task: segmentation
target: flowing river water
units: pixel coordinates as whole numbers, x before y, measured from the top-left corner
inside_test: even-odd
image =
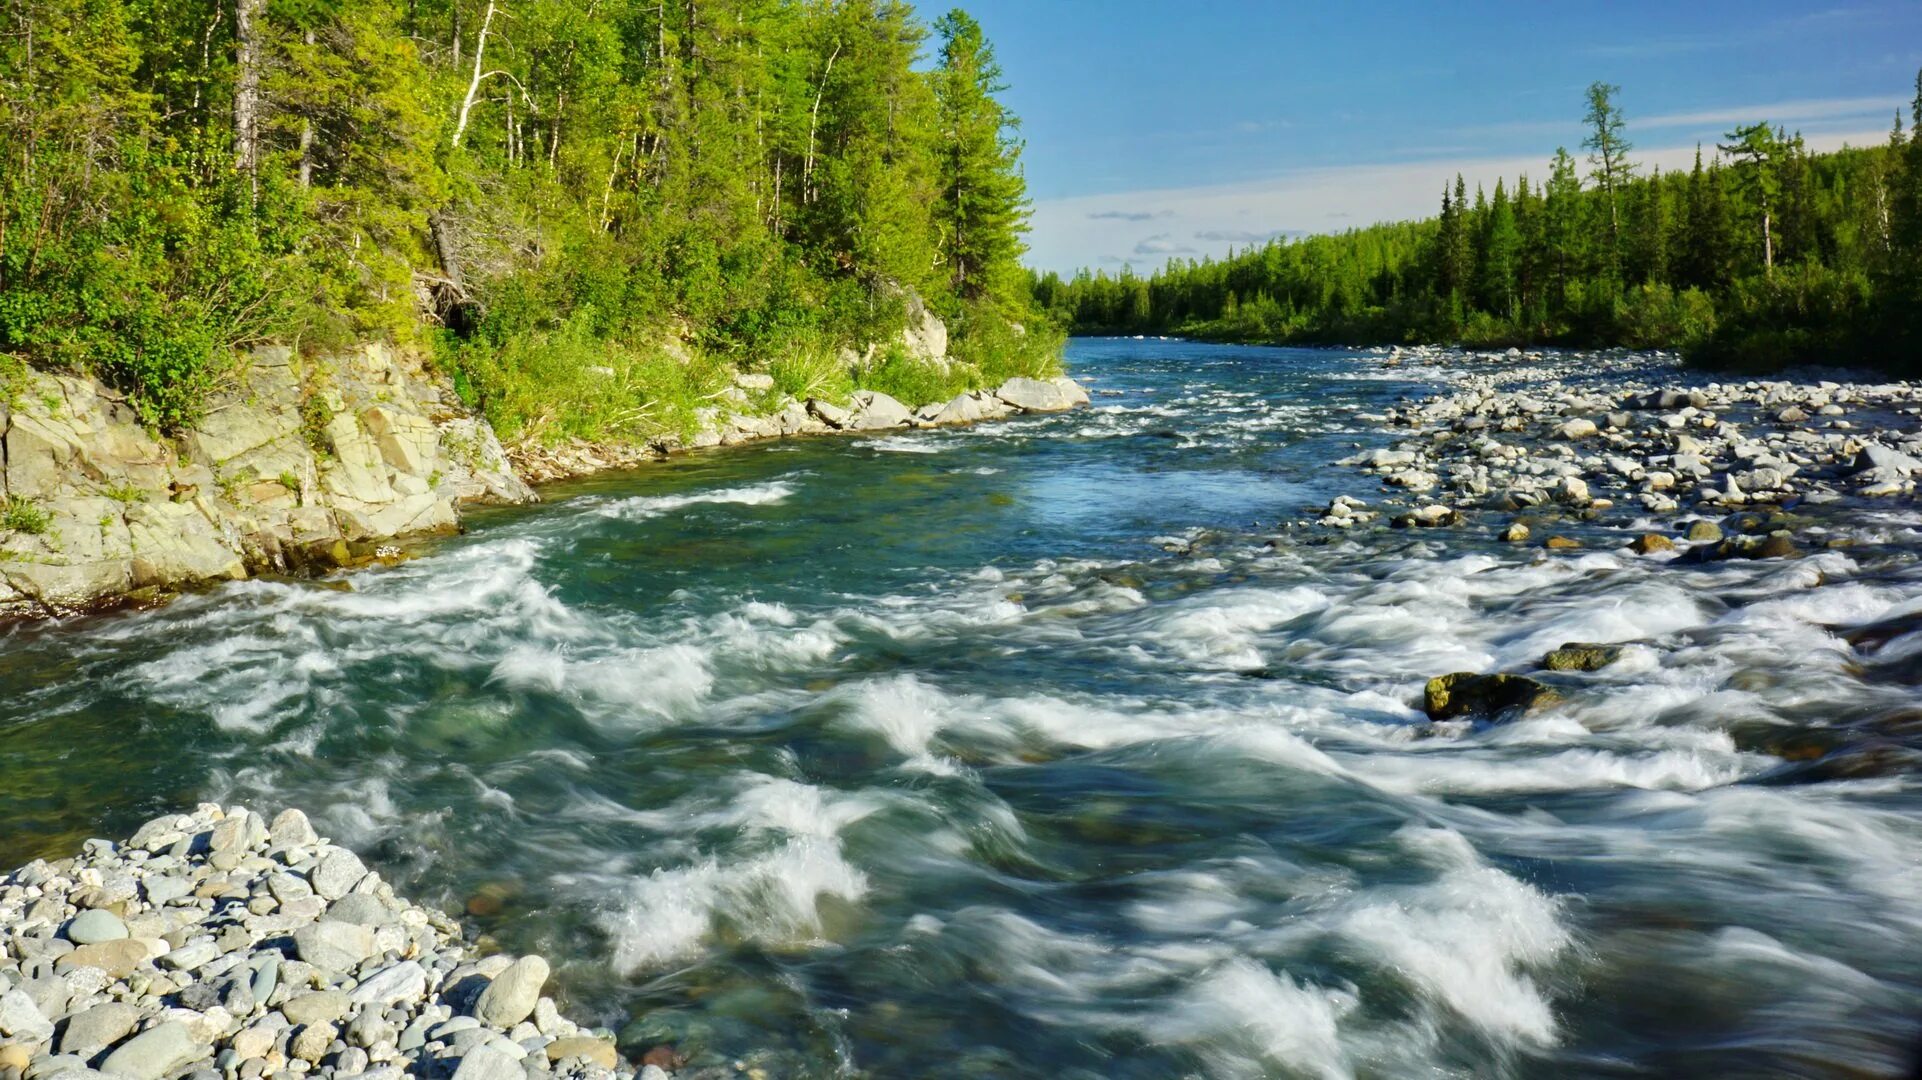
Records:
[[[1922,803],[1912,749],[1922,725],[1922,634],[1899,635],[1868,662],[1833,630],[1922,612],[1922,516],[1907,502],[1847,519],[1858,545],[1805,558],[1680,567],[1599,548],[1565,558],[1492,542],[1495,527],[1337,536],[1276,527],[1375,482],[1332,461],[1391,436],[1357,415],[1449,387],[1449,373],[1352,353],[1083,339],[1068,360],[1096,395],[1093,410],[963,430],[761,444],[547,490],[547,505],[474,514],[465,536],[418,546],[411,562],[322,581],[237,583],[154,610],[10,629],[0,650],[0,865],[59,854],[202,799],[301,807],[414,898],[461,911],[503,949],[549,955],[566,1006],[638,1048],[668,1042],[715,1075],[910,1077],[1885,1075],[1902,1070],[1922,1017]],[[1502,725],[1434,731],[1413,705],[1428,675],[1524,667],[1566,640],[1637,643],[1548,712]],[[1862,768],[1810,768],[1794,740],[1826,732],[1872,733]]]

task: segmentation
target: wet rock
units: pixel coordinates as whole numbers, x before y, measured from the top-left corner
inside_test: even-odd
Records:
[[[1512,711],[1525,712],[1560,701],[1559,693],[1539,682],[1521,675],[1458,672],[1429,679],[1424,694],[1424,710],[1431,720],[1444,720],[1462,717],[1493,719]]]
[[[1665,536],[1658,533],[1644,533],[1630,542],[1628,548],[1636,554],[1645,555],[1671,551],[1675,551],[1675,544]]]
[[[549,1061],[557,1063],[573,1058],[580,1058],[599,1068],[612,1069],[618,1064],[618,1055],[613,1044],[605,1040],[587,1036],[573,1036],[557,1039],[546,1046],[545,1052]]]
[[[1551,671],[1569,671],[1592,672],[1607,666],[1620,658],[1623,649],[1619,646],[1579,643],[1567,643],[1544,656],[1542,666]]]
[[[1397,516],[1391,519],[1391,526],[1397,528],[1420,527],[1438,527],[1455,524],[1459,516],[1455,510],[1446,506],[1438,505],[1429,505]]]
[[[1501,540],[1512,543],[1524,542],[1530,537],[1530,531],[1527,525],[1520,522],[1513,522],[1500,535]]]
[[[1777,533],[1766,537],[1753,551],[1750,557],[1758,559],[1785,558],[1796,558],[1803,554],[1788,534]]]
[[[1549,537],[1544,542],[1544,547],[1553,551],[1564,551],[1581,549],[1582,545],[1580,541],[1563,536],[1558,535]]]
[[[1703,520],[1691,522],[1684,537],[1691,543],[1716,543],[1723,539],[1722,529],[1715,522]]]

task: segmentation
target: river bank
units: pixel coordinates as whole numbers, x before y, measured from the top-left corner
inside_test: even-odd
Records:
[[[769,1076],[1247,1077],[1281,1075],[1901,1075],[1917,1042],[1922,958],[1922,737],[1914,672],[1922,597],[1922,514],[1909,494],[1867,495],[1840,443],[1817,462],[1794,432],[1905,446],[1916,402],[1845,399],[1877,381],[1823,373],[1795,381],[1847,411],[1781,427],[1780,406],[1710,402],[1718,420],[1669,429],[1660,392],[1722,394],[1667,355],[1340,352],[1077,339],[1066,361],[1094,404],[1006,424],[773,441],[545,486],[542,506],[471,509],[463,533],[417,546],[408,560],[323,581],[260,578],[103,618],[12,623],[0,659],[0,867],[62,857],[197,802],[301,808],[404,895],[553,970],[550,992],[576,1023],[613,1032],[624,1056],[669,1044],[691,1070],[761,1069]],[[1606,480],[1607,452],[1670,472],[1676,434],[1729,444],[1672,513],[1648,511],[1637,480]],[[1700,505],[1746,446],[1779,436],[1800,504]],[[1694,525],[1783,512],[1800,556],[1698,560],[1682,550]],[[1526,463],[1580,467],[1592,505],[1489,506],[1498,493],[1564,481]],[[1437,486],[1412,494],[1342,459],[1418,449]],[[1453,484],[1479,436],[1515,447],[1481,496]],[[1424,409],[1487,385],[1520,421],[1488,413],[1420,420]],[[1394,528],[1392,519],[1434,504],[1462,515],[1456,526]],[[1343,495],[1381,516],[1342,528],[1317,524]],[[1645,556],[1627,545],[1656,531],[1679,549]],[[1553,429],[1580,418],[1605,431],[1570,443]],[[1499,538],[1525,514],[1540,515],[1526,543]],[[1454,674],[1520,677],[1492,685],[1429,680]],[[1598,402],[1593,413],[1562,415],[1561,395]]]
[[[0,409],[0,481],[0,618],[59,616],[132,602],[154,603],[182,589],[249,577],[309,573],[393,557],[395,540],[456,532],[464,507],[535,502],[533,485],[656,461],[682,451],[766,439],[966,424],[1083,405],[1087,394],[1069,380],[1012,379],[1001,386],[912,410],[884,394],[860,390],[846,403],[777,396],[767,375],[743,373],[716,404],[702,410],[692,439],[669,436],[619,443],[503,446],[485,419],[461,404],[445,378],[417,356],[371,345],[343,354],[304,359],[281,347],[251,352],[191,429],[169,439],[155,436],[115,392],[92,378],[27,370],[14,380]]]
[[[545,990],[551,969],[545,959],[478,952],[449,916],[408,903],[351,851],[326,842],[297,808],[267,820],[250,810],[207,805],[151,820],[125,841],[91,839],[77,857],[28,863],[0,880],[0,1075],[12,1078],[206,1078],[451,1076],[460,1080],[651,1080],[669,1075],[651,1060],[637,1067],[617,1052],[611,1031],[586,1029],[563,1017]],[[673,1063],[671,1047],[652,1055]]]

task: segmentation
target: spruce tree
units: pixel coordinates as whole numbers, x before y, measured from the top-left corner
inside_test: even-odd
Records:
[[[940,18],[934,27],[941,40],[939,64],[934,77],[938,116],[939,199],[937,210],[950,286],[963,300],[981,299],[1011,291],[1030,207],[1018,159],[1023,147],[1014,135],[1016,122],[995,97],[1006,88],[992,48],[976,21],[957,8]]]

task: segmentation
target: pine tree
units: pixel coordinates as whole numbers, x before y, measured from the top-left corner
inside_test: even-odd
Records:
[[[1014,137],[1015,121],[994,96],[1006,89],[998,62],[978,23],[957,8],[941,18],[934,26],[941,39],[940,60],[935,76],[939,139],[939,201],[936,213],[942,227],[944,260],[954,292],[965,300],[999,295],[1013,287],[1013,272],[1024,249],[1020,237],[1026,226],[1030,207],[1018,161],[1023,145]]]
[[[1521,243],[1521,235],[1503,183],[1499,178],[1483,232],[1481,271],[1481,297],[1485,308],[1511,320],[1518,314],[1516,281]]]
[[[1573,159],[1564,148],[1558,148],[1552,162],[1544,203],[1544,240],[1548,269],[1548,305],[1553,310],[1560,310],[1566,306],[1571,285],[1580,274],[1583,254],[1581,246],[1581,189]]]
[[[1626,158],[1633,147],[1624,134],[1626,126],[1621,110],[1614,102],[1614,96],[1620,93],[1620,87],[1598,81],[1591,84],[1587,92],[1588,110],[1584,118],[1590,130],[1582,145],[1590,151],[1591,176],[1597,183],[1604,201],[1608,232],[1609,270],[1619,274],[1621,258],[1620,191],[1630,181],[1636,166]]]

